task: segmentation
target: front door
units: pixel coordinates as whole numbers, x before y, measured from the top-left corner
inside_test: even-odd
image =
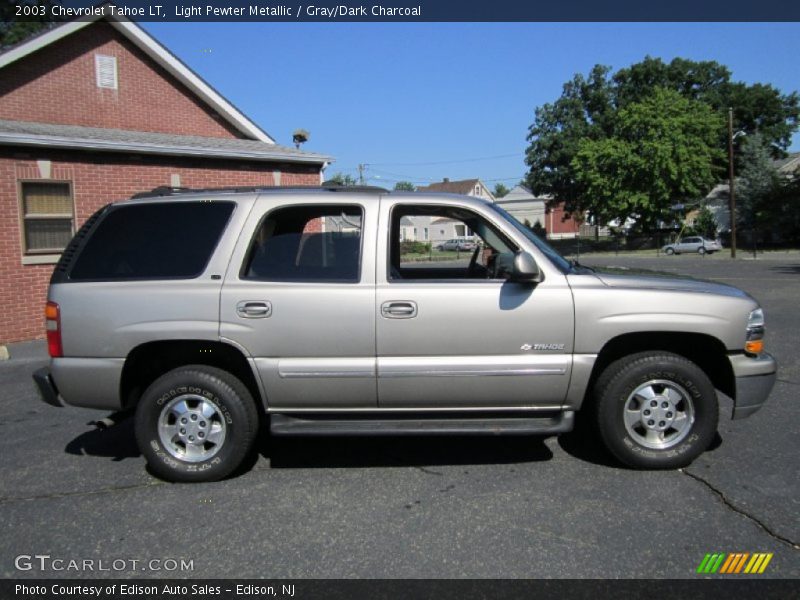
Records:
[[[570,378],[574,323],[572,295],[565,276],[551,267],[540,284],[521,284],[508,282],[514,254],[525,241],[489,209],[476,205],[469,211],[455,204],[405,203],[384,198],[381,205],[376,317],[379,407],[412,409],[525,407],[553,409],[562,406]],[[455,223],[474,234],[479,246],[472,252],[426,249],[399,240],[400,222],[405,219],[429,218],[434,229]]]

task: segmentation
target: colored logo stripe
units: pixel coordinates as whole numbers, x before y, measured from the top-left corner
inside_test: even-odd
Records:
[[[707,553],[697,568],[696,572],[704,574],[738,574],[742,573],[749,574],[759,574],[763,573],[774,555],[773,553],[755,553],[751,555],[750,553]]]
[[[760,574],[764,572],[767,566],[773,557],[773,553],[760,553],[754,554],[744,571],[746,573],[756,573]]]
[[[729,555],[722,568],[719,573],[727,574],[738,573],[741,569],[749,555],[749,553],[734,553]]]
[[[703,560],[697,570],[698,573],[716,573],[726,555],[725,553],[716,553],[712,554],[706,554]]]

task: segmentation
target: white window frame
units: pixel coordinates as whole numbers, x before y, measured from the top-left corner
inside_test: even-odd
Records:
[[[100,89],[109,89],[118,90],[118,61],[116,56],[109,55],[95,54],[95,66],[96,86]],[[113,84],[110,85],[104,84],[102,75],[104,68],[110,68],[113,80]]]
[[[75,215],[75,201],[72,181],[68,180],[32,179],[18,180],[19,229],[20,233],[21,252],[24,264],[40,264],[53,263],[57,261],[64,249],[51,249],[29,250],[25,225],[27,221],[39,219],[69,219],[71,223],[71,232],[73,236],[76,230]],[[72,205],[72,214],[62,213],[56,214],[44,213],[33,215],[25,215],[25,186],[33,184],[63,185],[67,188]]]

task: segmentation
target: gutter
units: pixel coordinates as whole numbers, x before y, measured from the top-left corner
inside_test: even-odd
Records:
[[[313,154],[288,154],[279,152],[235,150],[220,148],[202,148],[190,146],[152,144],[137,142],[121,142],[90,139],[77,139],[58,136],[48,136],[8,133],[0,133],[0,145],[53,148],[61,148],[107,152],[124,152],[146,154],[177,156],[193,156],[205,158],[243,159],[270,162],[287,162],[323,165],[332,161],[332,157]]]

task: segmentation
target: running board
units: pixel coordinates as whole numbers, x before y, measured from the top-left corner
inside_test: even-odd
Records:
[[[477,416],[425,417],[418,415],[384,417],[380,418],[374,414],[344,418],[340,415],[324,414],[270,414],[271,434],[293,436],[318,435],[347,436],[408,435],[510,435],[554,434],[572,431],[574,423],[574,410],[536,416],[527,413],[517,416]]]

